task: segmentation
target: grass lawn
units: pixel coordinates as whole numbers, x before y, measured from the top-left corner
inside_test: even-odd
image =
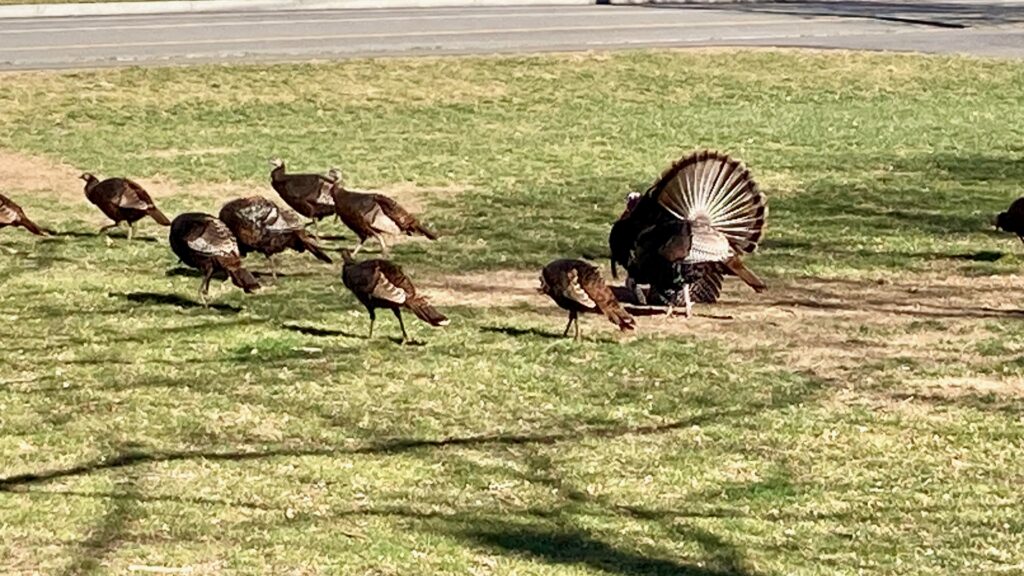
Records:
[[[0,232],[0,563],[5,574],[125,574],[147,567],[174,567],[195,574],[753,575],[1024,574],[1024,324],[1020,242],[993,232],[987,219],[1024,191],[1024,63],[904,55],[716,50],[518,57],[358,60],[327,64],[136,69],[0,75],[0,189],[56,235],[41,241],[16,228]],[[368,319],[330,267],[298,253],[280,259],[286,276],[254,296],[215,284],[212,310],[193,305],[199,279],[179,272],[162,228],[147,220],[139,241],[94,236],[105,220],[85,201],[78,172],[131,176],[145,183],[166,213],[216,211],[227,198],[256,192],[276,198],[268,183],[267,157],[282,156],[294,172],[342,166],[350,183],[396,195],[445,235],[437,243],[400,242],[392,255],[453,322],[442,331],[408,320],[416,345],[399,347],[394,319],[382,315],[374,340],[364,339]],[[539,266],[556,257],[588,257],[607,267],[606,235],[627,190],[641,188],[681,153],[703,146],[721,148],[745,160],[770,196],[768,241],[747,263],[770,282],[770,292],[758,296],[731,278],[719,306],[698,306],[693,320],[642,317],[636,337],[622,337],[603,318],[584,318],[585,343],[562,340],[565,315],[534,291]],[[353,235],[328,223],[329,247],[349,246]],[[250,269],[269,270],[260,257],[249,257]]]

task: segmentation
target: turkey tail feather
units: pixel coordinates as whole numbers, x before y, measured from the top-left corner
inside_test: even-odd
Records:
[[[447,326],[449,323],[449,319],[432,306],[422,297],[415,297],[406,302],[407,307],[420,319],[434,326]]]
[[[415,231],[430,240],[437,240],[437,235],[433,232],[428,229],[418,222],[417,221]]]
[[[704,150],[685,157],[671,166],[647,193],[655,197],[662,206],[679,218],[693,222],[705,220],[711,227],[725,236],[736,252],[753,252],[762,236],[767,213],[767,200],[745,166],[740,162],[722,153]]]
[[[253,275],[245,269],[240,266],[231,269],[227,269],[228,274],[231,279],[233,284],[242,289],[247,293],[253,292],[261,287],[259,283]]]
[[[47,234],[32,221],[26,217],[22,216],[20,224],[30,232],[36,235],[43,236]]]
[[[319,260],[329,264],[334,262],[313,239],[303,232],[300,231],[296,236],[298,242],[301,246],[301,248],[308,251]]]
[[[724,265],[733,273],[741,279],[756,292],[760,293],[766,290],[767,286],[759,277],[746,267],[740,258],[734,256],[724,262]]]
[[[626,331],[635,329],[636,324],[635,320],[629,313],[624,310],[617,300],[612,296],[611,300],[598,303],[600,309],[612,323],[617,325],[622,331]]]
[[[164,226],[170,226],[171,222],[159,209],[155,207],[147,211],[147,215],[151,216],[155,221]]]

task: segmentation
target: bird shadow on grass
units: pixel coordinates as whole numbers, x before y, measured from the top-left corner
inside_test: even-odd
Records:
[[[357,334],[340,330],[321,328],[311,326],[307,326],[289,323],[284,323],[281,328],[309,336],[324,337],[332,337],[337,336],[349,338],[365,338],[366,334]]]
[[[979,251],[979,252],[955,254],[949,256],[953,259],[981,262],[995,262],[1007,255],[1003,252],[997,251]]]
[[[55,239],[101,238],[104,237],[127,241],[127,233],[106,233],[75,231],[56,231],[45,229],[49,237]],[[132,238],[131,242],[139,242],[156,243],[160,241],[158,238],[138,235]]]
[[[560,340],[564,338],[569,338],[560,333],[550,332],[536,328],[522,328],[506,326],[487,326],[479,328],[482,332],[502,334],[508,336],[519,337],[528,336]]]
[[[165,276],[173,277],[203,278],[203,274],[198,270],[179,266],[168,270],[165,272]],[[225,272],[218,270],[213,274],[213,279],[222,281],[226,281],[228,277]]]
[[[173,294],[165,294],[145,292],[134,292],[119,294],[110,292],[109,296],[123,298],[134,303],[148,305],[156,305],[173,306],[185,309],[208,309],[228,313],[236,314],[241,312],[242,308],[226,304],[211,303],[207,307],[201,303]]]
[[[360,339],[369,342],[380,338],[376,337],[372,339],[368,338],[366,334],[357,334],[340,330],[319,328],[311,326],[306,326],[295,324],[288,323],[282,324],[282,328],[309,336],[322,337],[334,337],[338,336],[348,338]],[[403,342],[400,337],[388,336],[387,340],[399,345],[418,347],[425,346],[426,342],[414,340],[410,340]]]

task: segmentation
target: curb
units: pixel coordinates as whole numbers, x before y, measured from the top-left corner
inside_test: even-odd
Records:
[[[169,0],[164,1],[70,3],[66,4],[29,4],[0,6],[0,19],[87,16],[170,14],[238,11],[295,11],[459,7],[591,5],[601,3],[612,3],[607,0]]]

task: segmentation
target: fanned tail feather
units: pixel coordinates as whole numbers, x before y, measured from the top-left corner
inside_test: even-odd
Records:
[[[734,256],[723,263],[730,271],[742,280],[756,292],[760,293],[767,289],[767,285],[755,274],[751,270],[747,268],[739,257]]]
[[[170,220],[157,208],[154,207],[147,212],[147,214],[160,224],[164,226],[170,226],[171,224]]]
[[[422,297],[415,297],[406,302],[407,307],[420,319],[434,326],[447,326],[449,323],[449,319],[432,306]]]
[[[647,193],[656,196],[659,203],[678,218],[693,222],[706,221],[711,227],[725,236],[736,252],[753,252],[762,236],[767,212],[766,198],[742,163],[719,152],[705,150],[690,155],[677,162],[664,172],[659,180]]]
[[[233,284],[242,289],[247,293],[253,292],[261,287],[259,283],[253,275],[245,269],[240,266],[239,267],[227,270],[229,276]]]

